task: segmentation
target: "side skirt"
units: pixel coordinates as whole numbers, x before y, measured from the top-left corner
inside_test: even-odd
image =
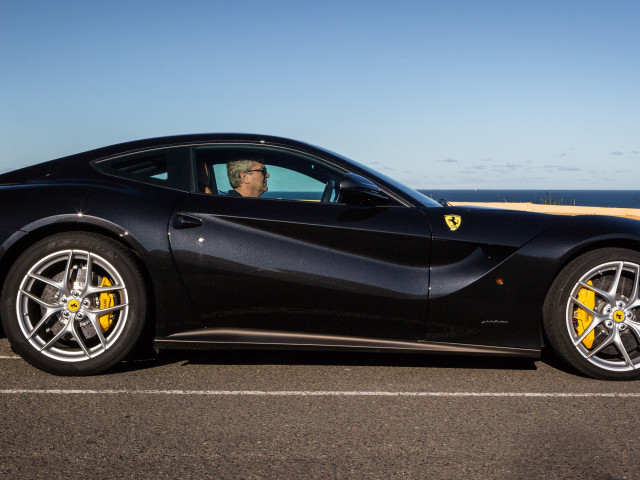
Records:
[[[354,350],[374,352],[407,352],[503,356],[529,358],[540,358],[540,349],[533,349],[420,341],[402,341],[371,338],[287,332],[279,332],[245,329],[211,328],[189,331],[155,339],[154,346],[159,349],[223,349],[227,348],[250,349],[332,350]]]

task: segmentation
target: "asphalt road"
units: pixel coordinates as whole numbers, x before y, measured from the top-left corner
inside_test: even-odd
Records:
[[[579,377],[546,362],[427,356],[246,351],[162,353],[157,359],[124,362],[108,374],[86,378],[61,378],[42,373],[15,357],[5,338],[0,339],[0,478],[392,478],[607,479],[640,478],[640,446],[637,415],[640,410],[640,382],[602,382]]]

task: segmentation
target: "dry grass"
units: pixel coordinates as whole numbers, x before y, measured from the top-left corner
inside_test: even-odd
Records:
[[[622,208],[582,207],[584,206],[552,205],[525,203],[489,202],[484,203],[480,202],[450,202],[451,205],[460,206],[468,205],[495,208],[546,213],[564,215],[599,215],[623,217],[640,220],[640,209]]]

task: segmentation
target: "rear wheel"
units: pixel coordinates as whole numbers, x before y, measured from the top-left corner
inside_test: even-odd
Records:
[[[556,278],[546,299],[544,313],[544,328],[552,348],[568,364],[580,372],[594,378],[623,380],[640,378],[640,254],[636,251],[614,248],[595,250],[572,261]]]
[[[65,375],[88,375],[101,372],[123,359],[136,343],[144,324],[146,312],[146,295],[140,271],[132,254],[117,242],[99,235],[79,232],[51,236],[32,246],[22,254],[10,270],[2,295],[2,321],[5,332],[15,350],[34,366],[51,373]]]

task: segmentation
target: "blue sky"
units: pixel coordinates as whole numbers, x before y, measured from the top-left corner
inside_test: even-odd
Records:
[[[121,141],[172,134],[210,132],[244,132],[280,135],[323,146],[371,166],[415,188],[640,189],[640,5],[639,1],[496,1],[241,1],[20,1],[0,0],[0,172]]]

